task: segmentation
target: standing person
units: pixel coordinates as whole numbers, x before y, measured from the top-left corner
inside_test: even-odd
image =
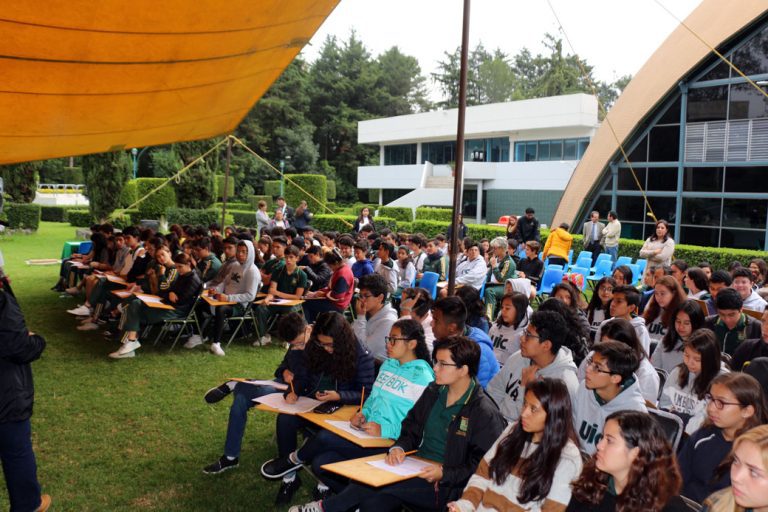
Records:
[[[311,221],[314,216],[309,209],[308,205],[306,200],[301,200],[298,207],[297,207],[294,212],[292,225],[300,232],[304,228],[310,225]]]
[[[506,236],[508,240],[517,240],[518,244],[522,243],[522,237],[519,230],[518,221],[518,217],[515,215],[510,215],[508,221],[506,229]]]
[[[0,285],[0,455],[10,502],[10,511],[32,511],[44,512],[49,508],[52,498],[48,495],[41,495],[41,488],[37,478],[37,467],[31,439],[31,425],[30,418],[33,412],[34,392],[31,363],[40,357],[46,345],[44,338],[31,332],[27,329],[21,309],[12,294]]]
[[[603,233],[605,225],[599,221],[599,211],[591,211],[590,220],[584,223],[582,230],[584,249],[592,253],[592,266],[595,266],[598,255],[602,252],[605,237]]]
[[[364,226],[369,225],[375,230],[375,225],[372,217],[370,213],[370,209],[367,207],[363,207],[361,210],[359,215],[354,224],[354,232],[359,233]]]
[[[530,241],[534,241],[540,244],[540,223],[535,217],[535,210],[529,206],[525,211],[525,215],[518,220],[518,229],[522,243],[526,243]]]
[[[610,211],[607,216],[608,220],[608,224],[604,227],[602,232],[604,245],[606,253],[611,255],[612,261],[616,262],[618,258],[618,249],[621,232],[621,225],[618,219],[616,211]]]
[[[550,232],[544,247],[542,258],[546,261],[549,257],[549,264],[555,264],[567,267],[569,260],[569,253],[573,240],[573,236],[568,232],[569,228],[569,223],[561,223],[558,228]]]
[[[269,227],[270,220],[269,216],[267,212],[267,203],[261,199],[258,203],[258,208],[256,213],[257,229],[258,236],[263,234],[263,230]]]
[[[292,207],[288,206],[283,196],[279,196],[276,201],[278,206],[278,209],[281,210],[283,217],[287,222],[292,223],[294,216],[294,210]]]
[[[675,244],[669,233],[669,223],[665,220],[661,219],[656,222],[654,234],[649,237],[643,245],[639,253],[640,258],[644,258],[648,260],[648,265],[670,265],[672,260],[672,256],[674,252]]]
[[[467,237],[467,226],[463,222],[463,213],[460,212],[458,215],[458,228],[456,231],[457,236],[459,241]],[[446,235],[447,238],[450,242],[453,232],[453,225],[450,225],[447,230]]]

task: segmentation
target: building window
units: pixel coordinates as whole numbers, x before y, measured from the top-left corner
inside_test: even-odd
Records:
[[[390,145],[384,147],[384,165],[413,165],[417,163],[416,160],[417,144],[405,144],[401,145]]]
[[[465,141],[465,149],[464,160],[470,162],[470,161],[479,162],[509,162],[509,155],[510,145],[508,137],[500,138],[472,139]]]
[[[563,139],[515,142],[515,162],[538,161],[548,161],[577,160],[581,159],[589,144],[589,138],[581,138],[577,139]]]
[[[456,161],[456,145],[455,141],[441,141],[439,142],[422,143],[422,163],[429,162],[435,165],[445,165]]]

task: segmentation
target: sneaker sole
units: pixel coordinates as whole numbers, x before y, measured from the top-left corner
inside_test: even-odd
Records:
[[[264,469],[267,464],[273,461],[271,460],[266,462],[261,466],[260,471],[261,475],[265,478],[270,480],[274,480],[279,479],[286,475],[286,474],[300,470],[303,466],[300,464],[290,468],[278,474],[271,475],[266,473]]]
[[[218,387],[214,387],[207,392],[204,396],[204,400],[209,404],[217,403],[224,399],[229,393],[225,393],[219,390]]]
[[[240,463],[228,466],[227,466],[223,468],[218,471],[206,471],[206,469],[203,469],[202,472],[207,475],[215,475],[220,474],[229,470],[237,468],[239,464]]]

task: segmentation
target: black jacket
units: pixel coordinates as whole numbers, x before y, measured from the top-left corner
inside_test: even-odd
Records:
[[[462,240],[467,237],[468,229],[466,225],[462,221],[459,225],[457,232],[458,240]],[[447,239],[450,241],[452,235],[453,229],[452,223],[448,228],[446,234]]]
[[[25,323],[23,315],[15,299],[8,292],[0,291],[0,423],[7,423],[23,421],[29,419],[32,414],[34,395],[34,390],[32,374],[30,363],[39,358],[45,347],[45,339],[38,335],[30,335]]]
[[[505,428],[506,422],[496,406],[475,380],[475,388],[460,412],[451,422],[448,428],[448,435],[443,464],[443,476],[439,484],[445,492],[447,502],[453,501],[459,498],[466,484],[476,469],[480,461]],[[407,415],[402,424],[401,434],[395,444],[407,452],[416,449],[421,445],[425,425],[432,409],[438,398],[440,386],[433,382],[424,392]]]
[[[524,215],[519,218],[518,225],[518,229],[523,243],[534,240],[540,243],[540,223],[535,217],[530,220]]]
[[[308,265],[303,269],[306,274],[308,279],[312,281],[312,286],[310,287],[310,291],[316,291],[326,287],[328,284],[332,275],[332,272],[330,268],[324,261],[321,261],[313,265]]]
[[[358,341],[356,345],[356,354],[355,375],[353,379],[345,381],[334,379],[334,384],[332,389],[338,392],[342,403],[346,405],[360,404],[363,387],[365,391],[365,395],[369,396],[376,377],[374,359],[370,352]],[[294,387],[298,395],[314,398],[316,392],[326,390],[319,387],[326,372],[315,373],[308,371],[300,373],[288,366],[294,373]],[[298,354],[293,362],[299,362],[301,358]],[[277,371],[281,373],[283,368],[281,364]]]

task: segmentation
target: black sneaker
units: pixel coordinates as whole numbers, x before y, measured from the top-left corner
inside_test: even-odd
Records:
[[[321,489],[317,486],[313,489],[312,496],[313,501],[317,502],[322,501],[330,497],[334,494],[332,490],[326,487],[324,490],[319,490]]]
[[[301,485],[301,480],[297,474],[292,481],[288,482],[281,482],[281,485],[275,500],[275,504],[289,504],[292,500],[293,496],[298,489]]]
[[[292,472],[302,468],[301,464],[293,463],[288,456],[280,457],[265,462],[261,467],[261,474],[268,479],[278,479]]]
[[[230,460],[225,456],[222,456],[218,461],[202,469],[205,474],[218,474],[230,469],[237,467],[239,464],[239,459],[237,458]]]
[[[211,389],[205,394],[204,398],[207,403],[212,404],[216,403],[220,401],[225,397],[232,392],[229,386],[225,383],[217,387]]]

